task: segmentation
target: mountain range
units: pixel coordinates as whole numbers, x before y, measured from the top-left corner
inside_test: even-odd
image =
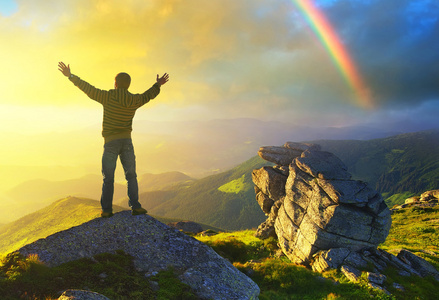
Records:
[[[146,174],[139,176],[140,202],[151,214],[171,218],[190,220],[207,224],[227,230],[234,230],[257,227],[266,218],[256,202],[251,175],[252,170],[271,164],[255,156],[227,171],[212,175],[199,179],[195,179],[180,172],[171,172],[160,174]],[[384,195],[389,206],[400,203],[406,198],[425,191],[439,188],[439,129],[420,132],[403,134],[384,138],[368,140],[315,140],[310,142],[320,144],[324,150],[332,152],[344,161],[354,178],[368,182]],[[101,182],[100,176],[89,175],[76,180],[56,182],[39,181],[16,188],[8,193],[9,197],[21,195],[17,205],[28,206],[30,202],[39,204],[38,210],[57,198],[61,198],[70,195],[99,199]],[[126,189],[124,185],[117,185],[113,203],[127,208]],[[10,202],[0,202],[3,206],[0,211],[7,212]],[[10,214],[28,213],[23,209],[15,208]],[[7,223],[0,218],[0,222]]]
[[[352,140],[339,141],[327,140],[319,140],[314,142],[321,145],[323,149],[333,153],[343,160],[355,178],[367,182],[376,188],[388,201],[388,205],[400,204],[404,199],[414,195],[418,195],[425,191],[439,188],[439,129],[419,132],[402,134],[381,139],[375,139],[366,141]]]
[[[379,128],[370,126],[334,127],[315,127],[305,126],[291,122],[265,121],[246,118],[238,119],[219,119],[203,121],[153,122],[140,119],[136,119],[133,125],[133,140],[135,147],[139,174],[148,173],[156,174],[173,171],[179,171],[193,177],[200,178],[228,170],[255,155],[261,145],[281,145],[286,141],[299,141],[321,139],[353,139],[365,140],[373,138],[381,138],[401,133],[404,127]],[[7,141],[12,139],[17,142],[0,150],[0,169],[3,175],[0,181],[0,193],[28,180],[43,179],[52,181],[76,179],[87,174],[100,174],[103,141],[100,122],[88,127],[66,132],[61,125],[49,133],[28,134],[24,132],[20,134],[7,132],[7,128],[0,132],[0,139]],[[122,168],[116,168],[116,180],[123,180]]]
[[[399,204],[408,197],[425,191],[439,188],[439,129],[421,132],[404,134],[381,139],[375,139],[367,141],[349,140],[318,140],[310,142],[321,145],[323,150],[331,152],[338,156],[347,166],[354,179],[362,180],[368,183],[382,193],[388,205]],[[191,182],[185,185],[166,190],[141,193],[140,198],[141,204],[155,214],[167,217],[177,217],[201,222],[229,230],[236,230],[257,227],[265,218],[255,199],[255,194],[251,177],[252,170],[271,164],[256,156],[242,164],[228,171]]]

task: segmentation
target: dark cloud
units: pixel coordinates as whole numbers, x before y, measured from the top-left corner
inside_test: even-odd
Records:
[[[386,106],[419,104],[421,102],[439,98],[439,42],[437,38],[439,33],[439,2],[432,0],[409,1],[411,0],[385,1],[374,0],[365,1],[339,0],[323,8],[355,58],[366,81],[371,87],[377,101]]]

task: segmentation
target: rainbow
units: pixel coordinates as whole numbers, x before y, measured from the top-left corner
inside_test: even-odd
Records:
[[[311,0],[292,0],[306,18],[313,30],[329,53],[336,66],[356,96],[361,107],[368,109],[374,108],[374,104],[370,94],[370,91],[364,82],[354,62],[351,58],[348,52],[340,40],[332,26],[321,11],[317,8],[315,6]]]

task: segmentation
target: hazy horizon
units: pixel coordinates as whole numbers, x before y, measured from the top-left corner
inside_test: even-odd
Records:
[[[270,122],[246,118],[237,119],[221,119],[206,121],[175,121],[171,122],[141,121],[135,122],[133,135],[139,175],[146,173],[155,174],[176,171],[184,173],[196,179],[227,170],[256,155],[260,147],[270,145],[280,146],[288,141],[299,142],[323,139],[356,139],[363,140],[386,137],[402,133],[411,132],[399,124],[386,128],[371,127],[367,125],[348,127],[312,127],[283,122]],[[3,159],[0,165],[3,171],[3,179],[0,183],[0,194],[28,180],[39,179],[58,181],[73,179],[92,174],[100,175],[100,162],[102,154],[103,142],[100,133],[100,124],[96,123],[87,127],[64,132],[54,132],[34,134],[21,134],[22,140],[13,147],[0,148],[0,155]],[[116,181],[124,183],[123,170],[118,162]],[[0,138],[7,139],[7,134],[0,132]],[[68,156],[62,154],[71,152]]]

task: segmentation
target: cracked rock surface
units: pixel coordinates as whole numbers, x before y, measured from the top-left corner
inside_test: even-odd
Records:
[[[389,232],[391,224],[391,212],[384,202],[382,196],[364,182],[352,179],[344,163],[332,153],[323,151],[317,145],[294,143],[287,143],[282,147],[262,147],[258,153],[261,157],[279,165],[272,167],[265,167],[253,171],[252,175],[255,188],[257,201],[268,218],[258,229],[256,235],[262,238],[276,235],[279,240],[280,247],[292,262],[308,266],[313,259],[313,255],[320,251],[335,248],[344,248],[354,251],[369,248],[374,248],[385,240]]]

